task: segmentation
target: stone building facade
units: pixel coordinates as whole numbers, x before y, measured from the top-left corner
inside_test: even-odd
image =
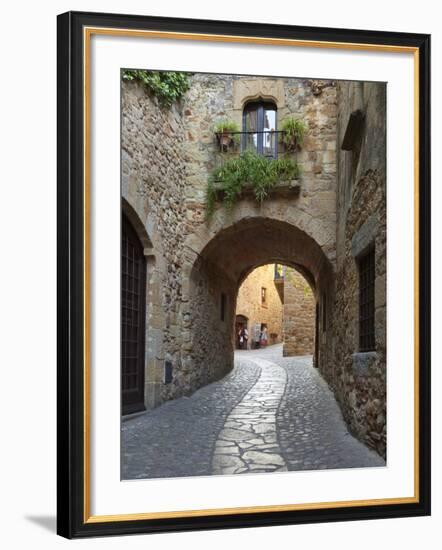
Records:
[[[335,323],[336,329],[334,371],[327,376],[340,402],[345,418],[353,432],[382,455],[386,455],[386,216],[386,86],[374,83],[340,82],[338,88],[338,112],[337,141],[343,143],[352,113],[361,113],[360,130],[349,144],[347,150],[339,149],[337,160],[337,234],[336,291]],[[369,351],[361,350],[360,325],[360,276],[361,262],[370,250],[373,254],[374,268],[374,305],[373,342]]]
[[[145,294],[145,315],[140,331],[144,334],[142,388],[144,406],[148,408],[189,393],[223,376],[233,368],[234,328],[239,285],[255,267],[277,262],[298,270],[311,286],[317,314],[315,364],[334,390],[350,428],[383,453],[385,417],[385,108],[385,85],[364,83],[362,92],[354,93],[355,84],[302,79],[196,74],[190,76],[190,88],[182,100],[165,109],[139,83],[122,81],[122,215],[136,232],[146,262],[146,280],[140,291]],[[275,105],[278,125],[288,116],[300,117],[308,125],[303,147],[295,154],[302,169],[298,194],[274,193],[261,203],[244,195],[230,213],[218,202],[211,220],[206,219],[206,192],[209,175],[223,159],[212,128],[221,117],[235,120],[241,127],[244,108],[251,101],[267,101]],[[360,355],[357,344],[357,261],[365,240],[376,241],[376,349],[372,355]],[[340,150],[354,109],[364,113],[364,123],[350,154]]]
[[[249,274],[239,288],[236,306],[236,330],[245,325],[249,333],[248,349],[256,348],[262,328],[266,325],[269,345],[283,343],[283,356],[313,355],[314,350],[315,304],[313,292],[304,277],[292,268],[275,264],[268,264],[257,268]]]
[[[264,324],[267,328],[268,340],[269,345],[282,342],[282,331],[283,305],[281,297],[275,284],[275,264],[266,264],[268,265],[258,267],[249,274],[239,288],[236,306],[236,318],[235,327],[238,327],[245,322],[249,335],[248,348],[252,349],[257,347],[256,343],[259,342],[259,336]]]

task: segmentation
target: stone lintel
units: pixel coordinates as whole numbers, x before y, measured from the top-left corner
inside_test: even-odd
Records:
[[[272,100],[276,103],[278,110],[284,108],[285,104],[285,97],[284,84],[282,79],[256,78],[247,79],[243,78],[241,79],[233,80],[233,106],[235,110],[242,110],[246,102],[248,101],[260,99],[267,100]]]

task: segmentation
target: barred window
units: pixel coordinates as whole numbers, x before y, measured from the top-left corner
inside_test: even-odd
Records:
[[[221,321],[225,321],[226,309],[226,295],[223,293],[221,293],[220,300],[220,319]]]
[[[324,292],[322,295],[322,328],[323,332],[326,332],[327,328],[327,306],[326,295]]]
[[[362,352],[375,350],[375,249],[373,247],[359,259],[359,350]]]

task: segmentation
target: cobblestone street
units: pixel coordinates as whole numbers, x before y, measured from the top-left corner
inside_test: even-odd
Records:
[[[228,376],[197,391],[192,396],[169,401],[155,409],[122,422],[122,479],[132,479],[271,472],[276,471],[385,466],[385,462],[379,455],[358,441],[348,432],[339,408],[330,389],[312,364],[311,357],[282,357],[282,345],[277,345],[261,350],[235,352],[235,369]]]

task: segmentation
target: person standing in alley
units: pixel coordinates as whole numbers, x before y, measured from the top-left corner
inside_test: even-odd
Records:
[[[264,325],[261,332],[260,341],[260,347],[266,347],[268,342],[268,340],[267,327]]]

